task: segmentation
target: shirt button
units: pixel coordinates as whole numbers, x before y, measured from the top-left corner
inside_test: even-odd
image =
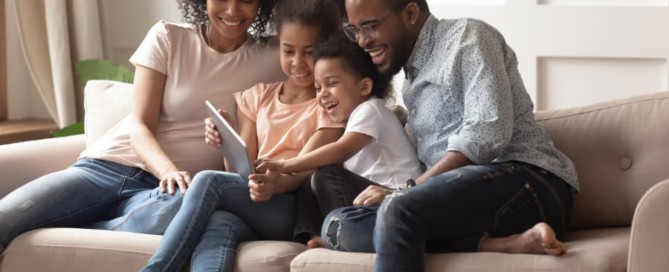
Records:
[[[619,166],[621,170],[626,171],[630,169],[632,165],[633,164],[631,159],[626,157],[624,158],[622,158],[619,162]]]

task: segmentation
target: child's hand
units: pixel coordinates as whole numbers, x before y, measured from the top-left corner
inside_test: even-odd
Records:
[[[204,123],[205,121],[205,143],[212,146],[219,147],[222,145],[221,138],[219,133],[215,125],[211,122],[210,118],[205,118]],[[219,109],[219,113],[225,118],[228,123],[232,125],[235,130],[237,131],[237,128],[234,127],[235,122],[233,122],[228,112],[223,110]]]
[[[280,178],[280,173],[271,171],[267,171],[263,174],[253,174],[249,176],[249,180],[248,185],[249,189],[250,197],[254,202],[264,202],[270,199],[274,195],[278,181]]]
[[[269,171],[281,173],[285,173],[284,171],[285,161],[283,160],[260,159],[256,169],[259,172],[264,172]]]
[[[212,146],[219,147],[221,146],[221,139],[220,135],[215,126],[211,121],[210,118],[206,118],[205,121],[205,143]]]

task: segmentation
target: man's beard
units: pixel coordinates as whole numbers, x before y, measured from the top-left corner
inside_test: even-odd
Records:
[[[412,50],[412,45],[405,41],[408,39],[408,33],[403,33],[406,34],[401,36],[403,37],[398,37],[393,45],[393,56],[391,56],[389,68],[384,71],[379,71],[383,76],[387,78],[391,78],[399,72],[408,60]]]

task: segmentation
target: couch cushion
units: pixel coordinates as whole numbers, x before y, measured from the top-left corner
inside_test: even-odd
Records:
[[[98,272],[137,271],[144,266],[160,242],[162,236],[112,231],[67,228],[46,228],[32,231],[23,234],[14,239],[4,253],[0,267],[0,271],[38,271],[42,272],[57,271],[85,272],[94,271]],[[305,246],[299,243],[271,241],[246,242],[239,246],[235,271],[289,271],[290,261],[298,254],[305,250]]]
[[[669,178],[669,91],[576,108],[539,112],[535,114],[536,119],[548,128],[556,146],[572,159],[576,167],[581,185],[581,192],[575,195],[572,222],[574,228],[613,226],[626,226],[630,224],[637,203],[646,190],[660,181]]]
[[[568,251],[565,255],[556,257],[544,255],[489,253],[470,253],[430,254],[426,255],[426,272],[469,271],[515,271],[622,271],[626,271],[629,237],[629,228],[610,228],[606,229],[575,231],[566,237]],[[311,249],[297,256],[291,263],[291,272],[360,272],[373,270],[374,254],[339,252],[326,249]]]
[[[131,112],[132,103],[132,84],[114,81],[104,80],[89,80],[85,86],[84,95],[84,102],[85,116],[84,125],[86,137],[86,147],[98,139],[123,118]]]

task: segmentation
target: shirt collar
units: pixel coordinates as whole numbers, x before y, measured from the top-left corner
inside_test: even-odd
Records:
[[[403,68],[405,72],[405,76],[410,79],[414,79],[418,73],[420,67],[422,67],[429,58],[428,57],[431,53],[433,47],[432,45],[433,37],[439,22],[431,13],[422,28],[409,58]]]

